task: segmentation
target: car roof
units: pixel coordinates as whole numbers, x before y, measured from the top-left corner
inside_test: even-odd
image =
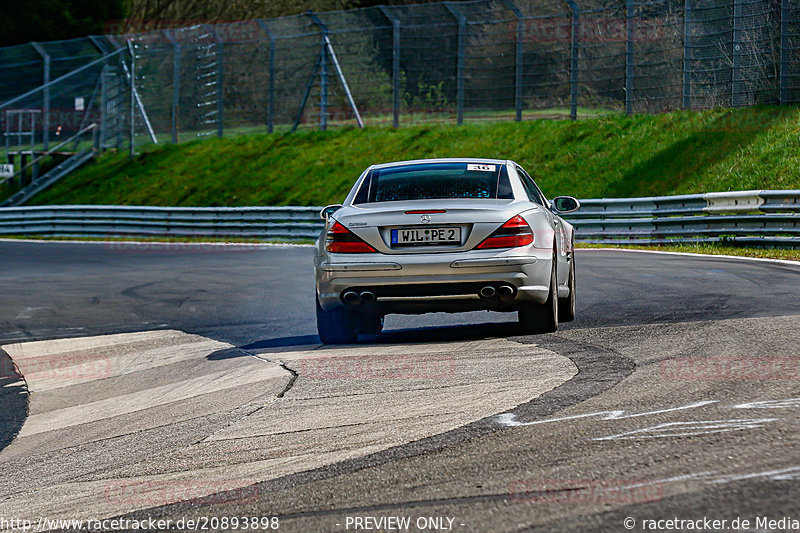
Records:
[[[492,164],[504,165],[508,163],[508,160],[481,158],[436,158],[432,159],[428,159],[412,160],[392,162],[372,165],[370,168],[377,169],[386,168],[396,166],[435,163],[450,163],[454,162],[463,163]]]

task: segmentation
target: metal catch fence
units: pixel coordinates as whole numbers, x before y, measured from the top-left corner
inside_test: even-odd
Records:
[[[103,146],[113,147],[141,142],[179,142],[207,135],[223,135],[297,127],[373,124],[410,124],[415,122],[523,119],[540,117],[587,116],[610,112],[657,112],[666,110],[797,103],[800,99],[800,3],[787,0],[470,0],[403,6],[387,6],[250,21],[205,24],[20,46],[0,49],[0,120],[8,142],[21,137],[9,114],[12,110],[39,110],[41,119],[20,129],[34,131],[32,142],[44,144],[93,122],[104,125]]]

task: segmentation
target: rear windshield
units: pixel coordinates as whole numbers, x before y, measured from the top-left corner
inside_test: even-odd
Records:
[[[372,170],[364,180],[354,200],[353,204],[430,199],[513,199],[513,194],[505,165],[493,164],[458,163],[430,163],[398,166]]]

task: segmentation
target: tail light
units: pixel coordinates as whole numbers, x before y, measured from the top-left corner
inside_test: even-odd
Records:
[[[333,225],[328,231],[326,237],[326,251],[334,253],[365,253],[378,252],[374,248],[339,223],[335,221]]]
[[[534,237],[531,228],[527,223],[520,215],[516,215],[505,223],[477,246],[476,249],[505,248],[517,247],[529,245],[534,242]]]

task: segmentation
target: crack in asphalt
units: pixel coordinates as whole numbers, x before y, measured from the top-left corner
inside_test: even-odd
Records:
[[[273,364],[278,366],[290,374],[290,379],[280,392],[271,400],[258,406],[245,414],[240,418],[234,422],[228,424],[207,435],[193,444],[196,445],[206,442],[212,437],[225,429],[234,423],[241,421],[253,415],[279,399],[283,398],[286,393],[292,389],[299,375],[298,372],[291,368],[280,360],[273,360],[259,355],[239,347],[232,349],[245,355],[266,363]],[[225,440],[232,440],[230,439],[222,439]]]
[[[236,349],[247,355],[265,362],[271,363],[279,366],[291,374],[291,378],[283,390],[276,395],[276,399],[283,398],[288,391],[292,389],[299,375],[297,371],[291,368],[282,361],[280,360],[273,360],[241,348]]]
[[[507,412],[515,414],[520,419],[530,420],[550,415],[602,393],[616,385],[634,371],[635,363],[629,358],[611,349],[579,342],[553,334],[531,337],[508,338],[522,344],[536,345],[568,358],[577,366],[578,372],[570,380],[538,397]],[[393,462],[444,450],[452,446],[501,431],[514,431],[498,424],[495,419],[496,413],[479,420],[443,433],[355,458],[349,459],[310,470],[290,474],[255,484],[261,497],[267,494]],[[198,507],[198,501],[186,501],[136,511],[117,517],[132,519],[139,517],[163,517]],[[434,503],[467,501],[471,498],[500,498],[496,495],[459,498]],[[278,363],[265,358],[259,358],[269,362]],[[325,510],[333,513],[342,510]],[[245,350],[238,349],[250,356]]]

